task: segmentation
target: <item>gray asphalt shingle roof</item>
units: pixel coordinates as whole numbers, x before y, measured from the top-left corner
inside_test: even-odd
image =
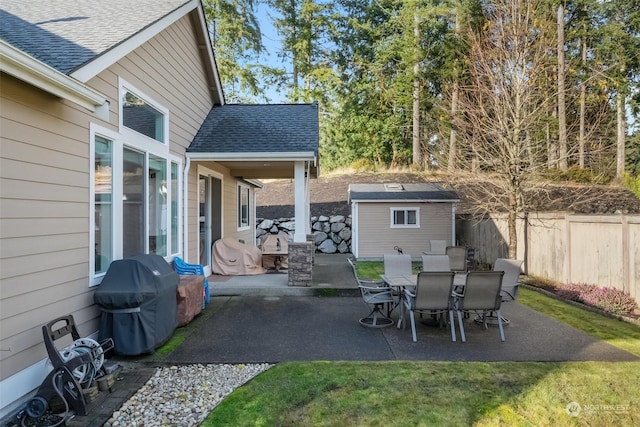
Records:
[[[448,190],[444,184],[440,183],[390,184],[377,183],[373,184],[349,184],[349,201],[364,201],[368,202],[373,201],[413,201],[417,202],[424,201],[433,201],[454,202],[459,201],[458,195],[452,190]]]
[[[201,127],[188,150],[193,153],[233,153],[248,152],[257,153],[264,152],[275,153],[298,152],[318,152],[319,135],[318,103],[310,104],[231,104],[215,107],[211,110]]]
[[[65,74],[69,74],[93,59],[133,36],[178,8],[190,0],[110,0],[106,1],[84,0],[1,0],[0,5],[0,37],[15,47]]]

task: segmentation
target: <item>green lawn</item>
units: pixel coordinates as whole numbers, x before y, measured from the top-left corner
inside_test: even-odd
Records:
[[[203,426],[420,426],[444,425],[511,426],[568,426],[579,425],[602,426],[640,426],[640,362],[547,362],[543,363],[529,362],[392,362],[291,362],[279,364],[235,391],[209,415]],[[530,290],[522,289],[519,302],[639,356],[640,352],[640,327],[583,310]],[[361,266],[359,262],[359,274],[369,278],[379,274],[374,263]]]

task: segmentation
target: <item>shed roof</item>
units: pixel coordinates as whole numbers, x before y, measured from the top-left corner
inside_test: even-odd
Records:
[[[348,192],[349,202],[449,202],[453,203],[459,201],[459,197],[453,190],[449,190],[447,185],[442,183],[405,183],[401,184],[393,183],[376,183],[374,184],[350,184]]]

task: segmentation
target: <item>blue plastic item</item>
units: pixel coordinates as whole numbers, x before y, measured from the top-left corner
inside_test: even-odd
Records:
[[[204,293],[202,305],[202,309],[204,309],[206,304],[210,304],[210,296],[209,285],[208,280],[204,272],[203,266],[199,264],[193,264],[187,263],[179,257],[174,257],[174,267],[176,271],[179,275],[200,275],[204,276]]]

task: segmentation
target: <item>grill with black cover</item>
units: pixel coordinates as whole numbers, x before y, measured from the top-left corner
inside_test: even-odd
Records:
[[[144,254],[112,262],[94,296],[94,302],[99,306],[101,313],[99,339],[113,338],[115,354],[126,355],[136,355],[153,352],[171,337],[178,324],[176,294],[179,281],[179,276],[161,256],[153,254]]]

